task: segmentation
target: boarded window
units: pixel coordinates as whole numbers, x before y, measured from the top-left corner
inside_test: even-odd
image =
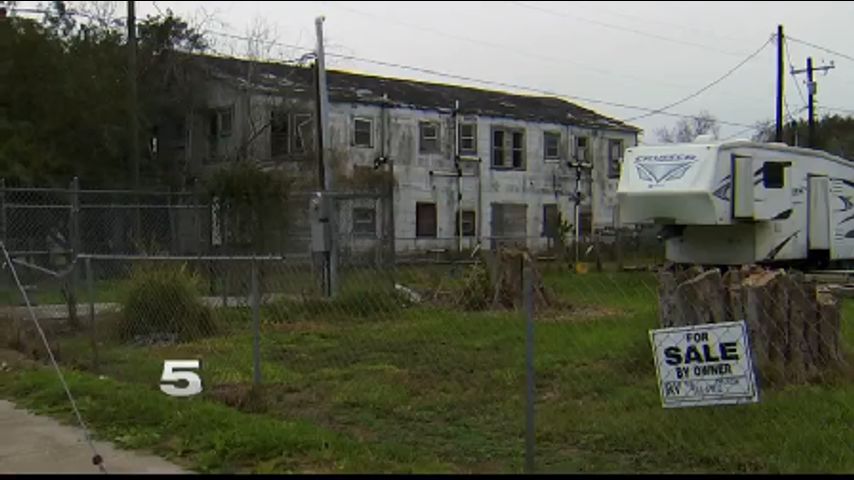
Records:
[[[560,157],[559,147],[560,141],[560,133],[550,132],[544,132],[544,154],[545,159],[559,159]]]
[[[439,124],[436,122],[421,122],[419,125],[420,132],[419,151],[421,153],[437,153],[440,151],[439,144]]]
[[[456,219],[455,234],[460,236],[460,220],[462,220],[462,235],[468,237],[475,236],[476,228],[476,218],[475,211],[469,210],[464,210],[461,212],[462,218],[459,217],[460,211]]]
[[[788,162],[763,162],[763,187],[770,189],[780,189],[784,187],[785,181],[785,168],[791,164]]]
[[[426,237],[435,238],[437,235],[437,212],[435,203],[422,203],[420,202],[416,204],[416,237]]]
[[[279,110],[273,110],[271,113],[270,136],[271,157],[287,154],[290,136],[290,130],[289,113]]]
[[[492,248],[495,249],[502,245],[507,246],[525,246],[527,239],[527,204],[509,204],[493,203],[491,206],[491,212]]]
[[[353,233],[357,235],[366,236],[376,236],[376,212],[374,208],[354,208],[353,213]]]
[[[525,170],[525,145],[524,130],[519,130],[501,129],[495,128],[492,133],[492,164],[493,168],[515,169],[521,170]]]
[[[547,204],[543,206],[543,224],[542,237],[556,238],[558,234],[560,219],[558,209],[556,204]]]
[[[354,118],[354,146],[370,148],[373,146],[372,139],[372,120],[365,118]]]
[[[622,140],[612,140],[614,139],[608,141],[608,178],[619,178],[621,165],[623,154],[623,144]]]
[[[461,124],[460,129],[459,150],[462,155],[475,155],[477,152],[476,129],[476,124]]]
[[[588,237],[592,232],[592,214],[588,212],[579,214],[579,232],[580,236],[584,237]]]

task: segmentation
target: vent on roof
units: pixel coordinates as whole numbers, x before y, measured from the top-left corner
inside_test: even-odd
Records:
[[[355,94],[359,97],[365,97],[370,96],[374,93],[371,90],[367,89],[357,89]]]

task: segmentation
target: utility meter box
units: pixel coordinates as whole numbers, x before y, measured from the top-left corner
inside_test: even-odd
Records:
[[[322,252],[329,252],[331,249],[331,214],[332,210],[331,205],[331,199],[319,192],[311,198],[309,208],[309,220],[311,227],[311,251],[315,253]]]

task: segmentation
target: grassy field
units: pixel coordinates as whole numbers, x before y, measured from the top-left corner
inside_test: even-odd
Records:
[[[466,312],[439,306],[398,307],[372,295],[347,294],[337,302],[310,306],[276,305],[262,308],[262,389],[251,392],[252,362],[249,312],[235,309],[218,315],[221,335],[187,344],[157,347],[131,347],[105,341],[99,351],[104,381],[87,371],[91,364],[88,338],[71,338],[61,343],[61,360],[74,369],[70,383],[98,434],[127,446],[149,448],[199,471],[312,472],[521,472],[524,452],[524,319],[516,312]],[[545,472],[854,472],[854,381],[843,376],[828,384],[762,391],[760,404],[666,411],[661,407],[647,331],[656,327],[655,280],[644,273],[576,274],[551,272],[545,280],[572,308],[538,313],[536,329],[537,470]],[[69,409],[51,372],[0,373],[0,392],[40,411],[62,415]],[[201,358],[205,393],[193,399],[169,399],[157,389],[163,360]],[[397,279],[406,284],[459,288],[461,272],[437,269]],[[848,353],[854,352],[854,304],[845,304],[843,332]],[[346,280],[348,292],[380,280],[354,277]]]

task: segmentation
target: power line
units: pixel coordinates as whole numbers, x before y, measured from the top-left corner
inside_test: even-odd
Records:
[[[854,61],[854,57],[835,51],[831,49],[814,44],[789,36],[788,39],[798,43],[830,53],[852,61]]]
[[[386,18],[364,11],[326,1],[318,1],[317,3],[326,5],[354,14],[376,19],[385,22],[390,22],[409,29],[414,29],[448,38],[502,51],[506,53],[512,53],[528,59],[539,59],[553,66],[557,64],[568,63],[584,68],[578,73],[597,74],[609,77],[622,77],[634,80],[647,82],[679,88],[686,88],[686,85],[661,82],[661,79],[652,79],[614,72],[609,70],[593,67],[589,64],[565,58],[560,58],[521,50],[511,45],[501,44],[455,34],[403,21],[393,18]]]
[[[790,67],[790,74],[796,86],[797,91],[801,99],[803,104],[806,105],[807,103],[806,99],[801,89],[800,84],[796,76],[792,67],[793,64],[791,58],[789,50],[789,46],[788,42],[790,37],[785,37],[785,48],[787,59],[789,63]]]
[[[603,27],[631,33],[672,43],[704,49],[732,56],[743,56],[743,53],[736,53],[718,49],[707,45],[675,39],[625,27],[579,16],[551,10],[517,1],[510,1],[509,3],[528,9],[551,15],[563,17],[597,25]]]
[[[349,60],[405,70],[451,79],[531,92],[554,97],[559,97],[620,108],[650,112],[656,112],[663,115],[681,118],[693,119],[700,118],[694,115],[682,114],[673,112],[661,111],[657,109],[575,95],[570,95],[528,86],[478,78],[450,73],[427,68],[391,62],[350,55],[340,54],[332,52],[326,52],[326,56],[345,60]],[[271,44],[301,50],[312,53],[314,49],[281,42],[271,42]],[[248,41],[248,37],[228,33],[213,31],[207,31],[212,34]],[[718,120],[719,124],[740,127],[747,127],[748,125],[731,121]]]
[[[716,85],[730,76],[740,68],[761,53],[771,41],[771,38],[762,44],[762,46],[720,77],[693,93],[677,101],[660,108],[655,111],[627,119],[624,121],[628,122],[651,116],[668,109],[688,101],[698,96]]]

